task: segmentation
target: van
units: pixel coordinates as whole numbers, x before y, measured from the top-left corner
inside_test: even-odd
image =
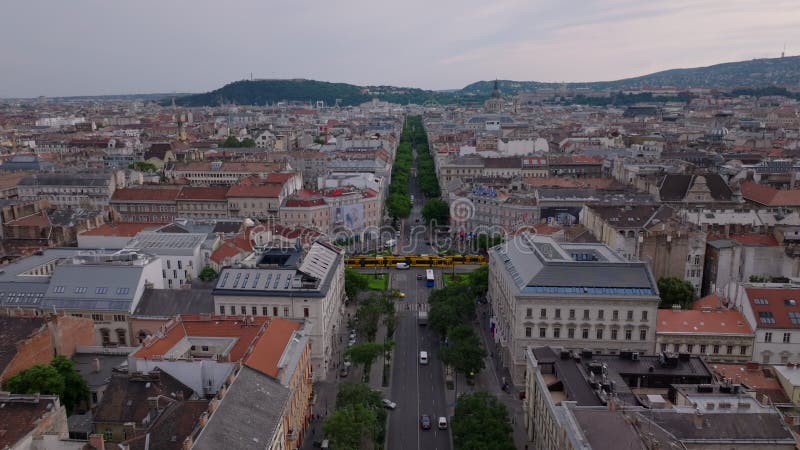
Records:
[[[408,263],[404,262],[399,262],[396,264],[396,268],[400,270],[410,269],[410,267]]]
[[[384,245],[386,248],[390,248],[395,246],[397,242],[395,239],[389,239],[391,240],[387,240]]]
[[[427,365],[428,363],[428,353],[425,351],[420,351],[419,358],[419,363],[422,365]]]

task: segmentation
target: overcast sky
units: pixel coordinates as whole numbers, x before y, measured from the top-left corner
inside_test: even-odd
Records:
[[[671,68],[700,66],[754,58],[779,56],[785,42],[790,55],[800,54],[800,0],[439,0],[224,0],[0,0],[0,97],[16,97],[210,91],[229,82],[253,76],[257,78],[304,78],[360,84],[385,84],[436,89],[460,88],[474,81],[494,78],[545,81],[593,81],[618,79]]]

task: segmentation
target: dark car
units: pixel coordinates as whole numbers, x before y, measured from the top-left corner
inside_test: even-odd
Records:
[[[430,416],[425,414],[421,416],[420,421],[420,425],[423,430],[430,430],[431,428],[431,421]]]
[[[422,274],[417,274],[417,280],[422,280],[424,278]]]

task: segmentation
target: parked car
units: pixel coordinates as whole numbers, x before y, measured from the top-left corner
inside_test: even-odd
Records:
[[[420,351],[419,356],[419,363],[422,365],[427,365],[428,363],[428,355],[427,351]]]
[[[397,404],[388,399],[383,399],[382,402],[385,408],[392,410],[393,410],[396,408]]]
[[[441,416],[441,417],[438,418],[438,428],[441,430],[447,429],[448,427],[448,423],[446,417]]]
[[[340,369],[339,375],[341,376],[339,377],[347,377],[349,373],[349,371],[348,367],[344,366]]]
[[[425,277],[421,274],[417,274],[416,278],[418,279],[416,280],[423,280],[424,278]]]
[[[399,270],[405,270],[410,269],[410,265],[408,263],[404,262],[399,262],[396,264],[396,268]]]
[[[420,419],[420,425],[423,430],[427,430],[431,429],[431,420],[429,415],[425,414],[423,414]]]

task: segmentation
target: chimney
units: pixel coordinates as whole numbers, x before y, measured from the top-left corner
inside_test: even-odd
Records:
[[[100,371],[100,362],[99,358],[94,358],[93,361],[93,372],[95,373],[99,373]]]
[[[698,410],[694,413],[693,419],[694,423],[694,424],[697,429],[702,429],[703,427],[704,418],[702,413]]]
[[[184,400],[184,394],[183,390],[179,390],[176,392],[176,396],[177,400]]]
[[[200,416],[198,420],[198,423],[201,428],[205,427],[208,421],[208,416],[209,416],[208,412],[203,412]]]
[[[136,423],[134,422],[127,422],[123,424],[123,432],[124,440],[130,439],[136,436]]]
[[[88,443],[89,445],[96,450],[105,450],[104,443],[104,439],[102,434],[92,434],[89,436]]]

